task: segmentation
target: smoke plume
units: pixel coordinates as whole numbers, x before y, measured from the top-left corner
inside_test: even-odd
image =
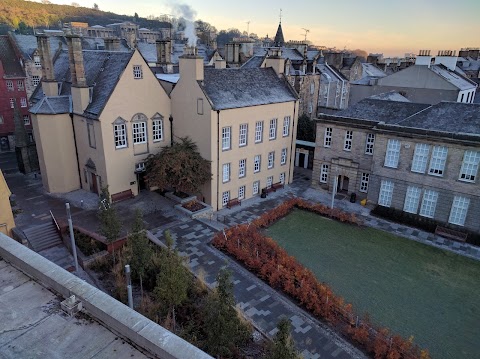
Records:
[[[169,5],[171,9],[173,15],[180,17],[184,19],[186,24],[185,31],[185,35],[188,39],[188,46],[196,46],[197,42],[197,39],[195,25],[195,21],[197,13],[190,5],[183,3],[171,3]]]

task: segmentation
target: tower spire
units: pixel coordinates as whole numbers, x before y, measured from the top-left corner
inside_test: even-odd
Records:
[[[279,24],[281,24],[282,20],[282,9],[280,8],[279,20]]]

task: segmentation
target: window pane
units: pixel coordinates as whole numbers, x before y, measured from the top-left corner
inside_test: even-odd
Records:
[[[363,192],[368,192],[369,177],[369,173],[362,173],[362,177],[360,187],[360,191]]]
[[[365,151],[366,154],[373,154],[374,142],[375,138],[375,134],[370,133],[368,134],[367,135]]]
[[[134,122],[132,126],[133,126],[133,143],[135,144],[146,143],[146,122]]]
[[[353,133],[352,131],[347,130],[345,135],[344,146],[344,150],[349,151],[351,151],[352,147],[352,143]]]
[[[432,152],[432,154],[430,162],[429,173],[430,175],[443,176],[446,161],[448,150],[448,148],[444,146],[434,146]]]
[[[450,223],[462,226],[464,225],[469,206],[470,200],[469,198],[459,196],[455,196],[453,201],[449,218],[449,223]]]
[[[332,142],[332,128],[328,127],[325,130],[324,143],[324,147],[330,147]]]
[[[226,127],[222,128],[222,148],[223,150],[227,150],[230,149],[231,141],[231,127]]]
[[[404,211],[407,212],[416,214],[418,210],[419,202],[420,201],[421,189],[417,187],[408,186],[407,190],[404,205]]]
[[[255,142],[261,142],[263,138],[263,121],[258,121],[257,123],[256,121],[255,132]]]
[[[327,183],[328,181],[328,176],[329,168],[328,164],[322,164],[321,168],[320,181],[322,183]]]
[[[284,119],[283,128],[283,136],[285,137],[289,135],[289,134],[290,117],[286,116]]]
[[[463,160],[460,172],[460,180],[471,182],[475,182],[476,177],[478,170],[480,159],[480,152],[476,151],[465,151]]]
[[[387,148],[384,165],[386,167],[397,168],[398,166],[399,157],[400,151],[400,141],[398,140],[393,139],[389,139],[387,144]]]
[[[240,125],[239,136],[239,146],[243,146],[247,145],[247,139],[248,125],[246,124],[242,124]]]
[[[414,172],[421,173],[425,173],[427,165],[428,158],[430,146],[427,144],[419,143],[415,145],[414,157],[413,158],[411,171]]]
[[[434,217],[438,196],[438,192],[431,190],[425,190],[423,197],[419,215],[420,214],[422,216],[432,218]]]
[[[157,120],[153,120],[153,141],[159,141],[163,140],[163,120],[161,119],[155,119]]]
[[[394,184],[392,181],[388,181],[382,180],[381,182],[381,186],[379,196],[378,204],[383,206],[390,207],[392,199],[393,193]]]

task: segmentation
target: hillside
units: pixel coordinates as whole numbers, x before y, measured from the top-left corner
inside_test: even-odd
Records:
[[[153,30],[168,27],[168,23],[137,17],[117,14],[89,8],[64,5],[46,4],[21,0],[0,0],[0,24],[1,32],[16,29],[25,29],[26,27],[43,28],[47,27],[58,28],[60,23],[73,21],[86,22],[92,25],[106,25],[111,23],[127,21],[134,21],[141,27],[145,27]]]

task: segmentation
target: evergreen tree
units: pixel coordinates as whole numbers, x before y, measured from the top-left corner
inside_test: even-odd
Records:
[[[121,224],[119,220],[115,209],[112,205],[110,196],[108,186],[103,188],[102,189],[102,193],[100,197],[99,206],[98,216],[100,223],[100,233],[105,236],[108,243],[111,243],[118,239],[121,229]],[[115,254],[113,250],[113,257],[115,263]]]
[[[214,356],[227,357],[232,356],[238,346],[246,342],[250,335],[250,329],[239,317],[237,312],[234,307],[235,303],[233,292],[233,285],[230,272],[223,268],[219,273],[217,277],[218,286],[214,291],[210,293],[207,299],[205,307],[205,326],[206,335],[205,350]]]
[[[294,342],[290,335],[291,327],[290,322],[287,318],[282,318],[277,325],[278,332],[276,333],[274,338],[272,347],[267,359],[298,359],[299,357],[294,347]]]

